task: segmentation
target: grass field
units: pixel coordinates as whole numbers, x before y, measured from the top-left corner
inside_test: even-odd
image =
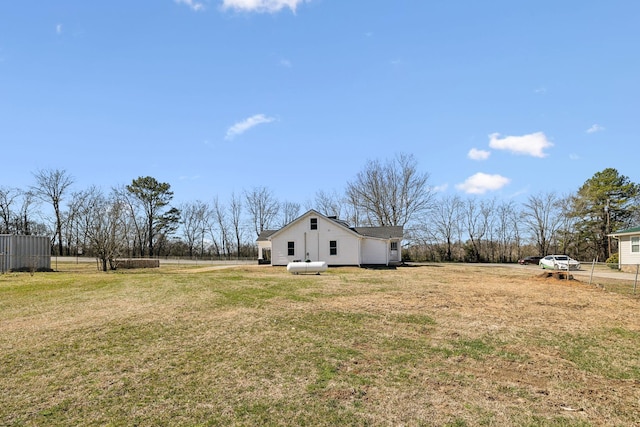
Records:
[[[640,426],[640,299],[609,292],[581,282],[543,279],[533,270],[445,264],[384,270],[337,268],[319,276],[288,275],[284,268],[249,266],[232,268],[163,266],[159,269],[99,273],[92,264],[59,266],[65,272],[0,274],[0,426],[64,425],[307,426],[503,426]]]

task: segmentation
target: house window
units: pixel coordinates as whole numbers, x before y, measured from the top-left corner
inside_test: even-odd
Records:
[[[397,241],[394,241],[390,242],[390,250],[393,251],[397,251],[398,249],[398,243]]]
[[[337,255],[337,241],[333,240],[332,240],[330,241],[329,242],[329,251],[330,255]]]
[[[318,221],[317,218],[310,218],[310,229],[313,230],[317,230]]]
[[[640,237],[631,237],[631,252],[636,253],[640,252]]]
[[[289,241],[288,244],[288,256],[294,256],[295,254],[295,242],[291,241]]]

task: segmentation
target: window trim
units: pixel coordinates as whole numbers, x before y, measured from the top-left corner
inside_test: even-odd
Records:
[[[318,228],[318,218],[314,217],[313,217],[311,218],[310,219],[310,230],[317,230]]]
[[[390,244],[390,251],[398,251],[398,241],[391,241]]]
[[[338,247],[337,240],[330,240],[329,243],[329,255],[332,256],[337,256],[338,254]]]
[[[632,236],[630,239],[630,243],[631,253],[640,253],[640,236]],[[634,249],[635,247],[635,251]]]
[[[288,241],[287,244],[288,256],[295,256],[295,241]]]

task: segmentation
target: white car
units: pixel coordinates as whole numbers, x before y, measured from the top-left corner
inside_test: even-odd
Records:
[[[544,257],[539,261],[539,265],[544,269],[565,270],[580,270],[580,263],[566,255],[549,255]]]

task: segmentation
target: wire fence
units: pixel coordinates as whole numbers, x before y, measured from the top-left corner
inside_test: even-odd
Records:
[[[586,271],[589,275],[588,283],[592,285],[597,285],[604,289],[620,293],[637,295],[638,289],[638,281],[640,277],[640,264],[625,264],[623,265],[603,263],[594,260],[590,263],[586,264],[582,263],[582,269]]]
[[[572,270],[562,277],[568,278],[576,276],[582,281],[606,290],[627,295],[638,295],[639,290],[638,282],[640,278],[640,264],[628,264],[621,266],[594,261],[590,262],[582,262],[580,270]],[[43,256],[37,255],[23,256],[19,258],[0,252],[0,274],[11,272],[27,272],[33,274],[37,272],[54,271],[62,272],[83,269],[101,269],[101,264],[95,257],[77,256]],[[147,263],[154,266],[173,265],[195,266],[242,265],[258,264],[258,259],[251,257],[205,257],[201,258],[189,257],[141,257],[121,259],[115,264],[121,268],[126,268],[126,266],[139,266],[144,264],[139,260],[153,260],[158,262]],[[89,264],[94,264],[90,268]]]
[[[119,268],[136,268],[136,266],[142,266],[144,267],[170,265],[199,266],[234,265],[243,265],[258,264],[258,259],[251,257],[217,257],[212,257],[128,257],[118,258],[113,261],[113,265]],[[99,270],[101,267],[100,261],[94,257],[72,256],[51,256],[51,263],[52,269],[56,271],[62,271],[77,268],[73,266],[86,265],[92,263],[96,265]]]

